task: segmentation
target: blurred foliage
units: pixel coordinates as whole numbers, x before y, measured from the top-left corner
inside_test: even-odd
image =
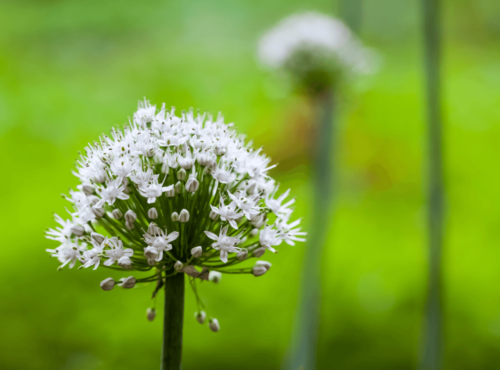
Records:
[[[224,113],[226,118],[282,163],[274,172],[285,187],[293,187],[299,213],[307,224],[312,200],[308,158],[310,119],[307,102],[260,68],[254,55],[257,38],[280,18],[300,9],[315,9],[333,13],[338,5],[329,1],[216,1],[4,0],[0,3],[0,125],[2,258],[0,272],[0,369],[120,370],[158,368],[160,355],[161,319],[149,324],[145,317],[153,288],[102,292],[98,283],[107,276],[121,277],[112,271],[56,270],[57,264],[44,250],[55,245],[42,237],[45,229],[53,225],[52,212],[63,213],[67,204],[59,195],[78,183],[71,173],[78,151],[112,126],[123,125],[143,95],[155,103]],[[318,360],[318,369],[414,369],[416,364],[426,275],[426,246],[424,180],[425,129],[423,100],[419,8],[417,1],[380,0],[364,2],[360,37],[383,55],[383,67],[377,75],[361,80],[344,91],[341,109],[341,128],[337,140],[340,186],[322,267],[322,308]],[[499,2],[486,0],[446,0],[444,4],[445,152],[448,213],[445,248],[445,369],[496,369],[500,360],[500,289],[496,283],[500,277],[499,221],[496,161],[500,136]],[[194,321],[194,299],[188,290],[185,325],[184,369],[279,369],[289,344],[303,256],[307,245],[293,247],[282,247],[279,254],[265,257],[273,263],[273,272],[262,278],[224,276],[221,285],[203,284],[201,291],[212,314],[220,320],[221,332],[214,334]]]

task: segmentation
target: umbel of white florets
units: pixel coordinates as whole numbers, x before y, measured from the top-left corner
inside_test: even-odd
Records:
[[[271,68],[285,70],[302,86],[309,89],[321,90],[330,87],[341,75],[352,75],[372,73],[376,68],[376,57],[372,51],[364,47],[341,20],[316,12],[304,12],[289,16],[281,21],[260,38],[258,46],[258,56],[261,63]]]
[[[86,153],[79,158],[75,174],[81,183],[65,197],[71,204],[71,210],[66,220],[56,215],[56,221],[60,226],[47,232],[47,236],[60,244],[54,249],[47,250],[65,266],[73,267],[80,262],[82,268],[110,267],[129,271],[127,277],[117,282],[110,277],[101,283],[102,290],[111,290],[116,285],[129,289],[142,282],[161,282],[175,274],[184,273],[192,279],[220,281],[219,275],[223,272],[262,275],[262,268],[236,265],[263,255],[265,251],[276,252],[276,248],[283,242],[293,245],[294,241],[303,241],[304,234],[298,226],[301,220],[291,221],[295,199],[289,199],[289,191],[279,194],[279,187],[267,172],[273,167],[260,149],[255,150],[220,115],[215,119],[209,115],[183,111],[178,117],[174,109],[166,110],[164,104],[159,111],[144,100],[123,131],[114,129],[86,148]],[[140,279],[128,275],[133,271],[154,271],[152,276]]]

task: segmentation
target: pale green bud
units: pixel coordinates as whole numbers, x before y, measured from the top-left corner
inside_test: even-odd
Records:
[[[210,271],[209,274],[209,281],[210,281],[217,284],[221,281],[222,277],[222,275],[220,272],[216,271]]]
[[[113,278],[107,278],[100,283],[100,287],[105,291],[109,291],[113,289],[115,285],[115,282]]]
[[[180,214],[179,217],[179,221],[184,223],[189,221],[190,216],[188,211],[185,209],[183,209]]]
[[[182,192],[183,186],[181,182],[179,180],[175,185],[175,193],[177,194],[181,194]]]
[[[183,263],[180,261],[176,261],[174,265],[174,269],[177,271],[180,271],[183,267]]]
[[[75,225],[70,228],[72,229],[70,229],[73,234],[78,237],[83,235],[85,232],[85,228],[83,226],[79,225]]]
[[[252,268],[252,274],[257,277],[260,276],[264,275],[267,271],[267,270],[264,266],[260,266],[256,265]]]
[[[261,247],[253,251],[253,256],[258,258],[262,256],[265,253],[266,249],[267,248]]]
[[[267,269],[266,270],[266,271],[270,269],[272,265],[270,262],[266,261],[265,261],[260,260],[256,262],[255,266],[261,266]]]
[[[185,181],[187,177],[187,173],[186,173],[185,169],[182,168],[182,169],[177,172],[177,179],[180,181]]]
[[[198,258],[201,257],[203,251],[201,246],[198,246],[191,249],[191,253],[194,258]]]
[[[193,193],[197,191],[199,187],[199,182],[194,178],[189,178],[187,182],[185,187],[187,192]]]
[[[129,210],[125,213],[125,217],[124,215],[126,221],[131,224],[135,222],[137,218],[137,216],[134,211],[130,210]]]
[[[158,213],[156,209],[156,208],[152,207],[154,208],[149,209],[148,212],[148,218],[154,220],[158,218]]]
[[[214,318],[209,321],[209,328],[214,332],[218,332],[220,330],[220,326],[218,320]]]
[[[195,317],[197,321],[201,324],[204,324],[206,317],[206,313],[203,311],[197,311],[199,312],[195,312]]]
[[[131,276],[130,276],[126,278],[122,278],[120,283],[118,285],[126,289],[130,289],[134,287],[136,283],[136,281],[135,277]]]
[[[155,319],[156,315],[156,310],[153,308],[148,308],[147,311],[147,317],[148,321],[152,322]]]
[[[114,218],[118,220],[122,218],[123,217],[123,213],[118,209],[114,209],[112,212],[113,219]]]
[[[241,251],[237,253],[237,259],[240,261],[242,261],[248,258],[248,250],[244,249],[241,250]]]

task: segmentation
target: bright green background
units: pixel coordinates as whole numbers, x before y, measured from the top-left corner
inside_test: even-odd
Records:
[[[112,126],[124,124],[144,95],[156,104],[221,112],[281,163],[272,173],[297,196],[297,210],[307,228],[312,197],[304,131],[310,126],[306,102],[288,91],[283,82],[259,68],[254,54],[256,41],[265,29],[293,11],[313,8],[332,13],[339,7],[328,1],[218,1],[4,0],[0,2],[0,153],[1,163],[0,202],[1,248],[0,271],[0,370],[48,369],[52,370],[155,369],[160,366],[161,319],[149,324],[144,316],[153,287],[105,292],[98,288],[102,278],[123,276],[105,269],[56,271],[57,262],[44,251],[56,244],[44,238],[44,229],[54,226],[52,212],[63,214],[67,204],[59,195],[78,183],[71,173],[78,151]],[[360,80],[344,92],[339,110],[336,156],[338,166],[336,203],[322,265],[322,296],[318,369],[412,369],[416,368],[426,277],[425,181],[425,137],[419,8],[418,1],[366,0],[361,34],[367,44],[377,49],[384,60],[379,74]],[[500,362],[500,277],[498,164],[500,137],[500,25],[500,3],[491,0],[446,1],[444,5],[444,90],[446,183],[448,207],[445,253],[445,369],[497,369]],[[187,291],[183,369],[278,369],[288,348],[297,301],[302,259],[308,245],[292,247],[282,246],[279,255],[267,256],[274,268],[263,278],[225,275],[220,285],[203,284],[201,292],[212,314],[220,320],[221,332],[214,334],[191,318],[195,309],[193,295]]]

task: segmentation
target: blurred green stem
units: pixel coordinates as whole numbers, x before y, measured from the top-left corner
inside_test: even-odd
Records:
[[[181,370],[182,345],[183,323],[185,286],[184,285],[184,273],[179,273],[170,277],[165,280],[165,295],[164,318],[162,357],[162,361],[161,370]]]
[[[441,305],[442,289],[442,271],[443,217],[444,211],[443,180],[442,137],[440,95],[440,59],[439,0],[422,0],[423,10],[423,25],[425,48],[425,61],[428,129],[428,200],[429,258],[428,294],[427,298],[423,332],[422,354],[420,366],[420,370],[436,370],[441,368],[442,358],[442,309]]]
[[[358,33],[361,24],[362,18],[362,6],[363,0],[340,0],[339,5],[339,15],[343,18],[345,22],[354,33]]]
[[[308,370],[313,370],[315,366],[317,336],[319,315],[321,283],[320,275],[321,257],[329,224],[329,218],[331,202],[333,191],[333,160],[332,156],[333,140],[333,108],[334,104],[332,91],[324,91],[313,98],[317,122],[315,139],[313,146],[315,150],[314,157],[314,197],[313,214],[307,247],[305,254],[302,272],[302,294],[295,329],[290,360],[287,367],[291,370],[295,370],[302,366]]]

